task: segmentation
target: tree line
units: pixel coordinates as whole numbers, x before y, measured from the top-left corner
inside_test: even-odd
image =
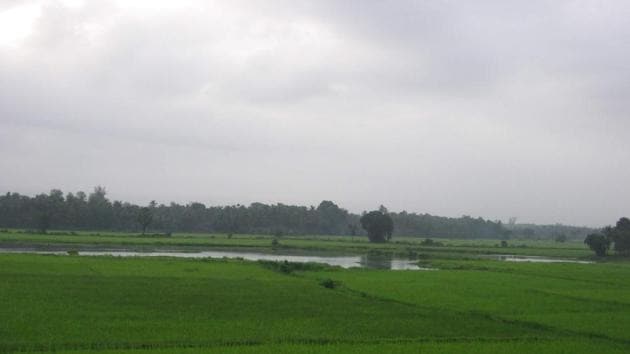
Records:
[[[66,230],[90,230],[140,232],[148,231],[156,233],[187,232],[203,232],[300,235],[367,235],[360,221],[362,215],[351,213],[330,201],[323,201],[317,206],[298,206],[294,205],[253,203],[249,205],[209,206],[196,202],[185,204],[171,203],[167,205],[151,202],[147,207],[125,202],[108,200],[105,188],[97,187],[90,193],[79,192],[64,194],[61,190],[55,189],[32,197],[10,192],[0,196],[0,227],[38,230],[44,232],[51,229]],[[405,212],[390,212],[382,205],[379,211],[389,215],[394,223],[388,235],[406,236],[468,238],[505,238],[509,233],[501,222],[469,217],[452,218]]]
[[[553,239],[562,242],[568,240],[582,240],[589,234],[596,233],[600,231],[598,228],[587,227],[583,226],[577,226],[558,224],[543,225],[524,223],[516,223],[516,218],[512,217],[505,226],[511,233],[512,237],[522,239],[529,239],[533,240],[544,239]]]

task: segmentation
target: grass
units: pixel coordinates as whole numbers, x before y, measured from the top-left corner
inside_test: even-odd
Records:
[[[360,342],[378,339],[389,341],[437,338],[536,338],[548,336],[544,331],[526,325],[506,323],[457,311],[423,308],[346,291],[333,291],[306,277],[293,276],[269,270],[259,264],[234,261],[219,261],[26,255],[1,255],[0,259],[2,322],[0,329],[3,339],[0,349],[5,351],[33,349],[42,350],[127,348],[189,346],[214,346],[227,343],[325,343],[339,341]]]
[[[439,271],[385,271],[358,269],[345,270],[321,265],[205,259],[90,257],[66,255],[0,254],[0,352],[133,354],[164,353],[581,353],[629,353],[630,347],[630,263],[619,261],[593,264],[500,262],[476,257],[500,250],[484,241],[443,241],[446,245],[435,249],[419,247],[416,240],[402,240],[398,243],[378,245],[338,238],[311,237],[306,239],[282,238],[281,245],[297,249],[321,249],[348,252],[375,250],[404,253],[410,248],[419,250],[422,261]],[[39,235],[11,232],[0,234],[0,245],[63,246],[79,247],[107,244],[120,247],[237,247],[271,248],[271,238],[237,234],[230,239],[221,235],[177,235],[170,238],[148,238],[120,234],[96,235]],[[564,255],[583,252],[582,248],[532,242],[527,246],[513,249]]]
[[[349,272],[321,272],[310,275],[316,277],[327,277],[340,282],[353,291],[416,306],[488,315],[494,318],[538,325],[555,332],[572,334],[582,337],[604,338],[630,344],[630,285],[627,281],[630,270],[630,264],[624,263],[600,264],[566,264],[505,263],[494,261],[451,262],[454,267],[435,272],[423,272],[420,276],[410,272],[359,271]],[[450,262],[441,262],[445,266]],[[468,267],[460,267],[467,263]]]
[[[274,237],[261,235],[234,235],[230,238],[223,234],[175,234],[171,237],[144,237],[135,234],[113,233],[98,233],[88,232],[72,234],[41,234],[20,232],[15,230],[0,233],[0,247],[15,246],[47,246],[52,245],[117,247],[147,249],[156,248],[178,248],[182,249],[215,248],[247,248],[289,250],[320,250],[349,253],[363,253],[370,250],[380,250],[404,255],[411,251],[422,254],[427,257],[448,258],[476,257],[480,255],[505,254],[559,257],[570,258],[591,258],[593,253],[580,242],[555,243],[548,241],[514,240],[509,242],[509,247],[500,247],[498,240],[442,240],[443,246],[424,246],[419,243],[425,239],[404,237],[385,244],[370,244],[365,237],[334,236],[286,236],[279,239],[280,246],[272,246]]]
[[[379,354],[383,353],[406,354],[458,354],[465,353],[469,354],[542,353],[569,354],[590,354],[594,353],[621,354],[627,353],[628,347],[621,345],[575,340],[545,340],[525,341],[508,340],[504,341],[458,341],[442,342],[436,341],[404,343],[375,343],[371,344],[361,343],[296,344],[288,344],[236,345],[200,348],[168,348],[125,350],[107,350],[97,352],[101,354],[170,354],[179,353],[183,354],[236,353],[252,353],[273,354],[277,353],[298,354],[325,353],[335,354],[342,353],[356,353]],[[59,354],[76,354],[76,351],[60,351]]]

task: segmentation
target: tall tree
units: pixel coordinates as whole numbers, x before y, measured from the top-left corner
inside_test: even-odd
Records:
[[[610,247],[610,243],[606,236],[601,234],[590,234],[585,238],[584,242],[590,249],[596,253],[596,255],[601,257],[605,256],[607,252]]]
[[[104,187],[97,186],[88,198],[87,205],[89,213],[89,217],[92,225],[98,229],[107,229],[111,227],[112,221],[112,204],[106,197],[107,192]]]
[[[43,194],[39,194],[41,195],[36,196],[35,201],[36,212],[35,217],[38,231],[46,234],[51,225],[52,213],[50,202],[47,196]]]
[[[153,213],[151,208],[147,207],[142,207],[139,211],[137,217],[137,221],[141,226],[142,230],[142,234],[144,235],[148,227],[151,223],[153,220]]]
[[[390,240],[393,232],[393,219],[387,214],[383,213],[380,211],[372,211],[361,216],[360,222],[362,226],[367,232],[370,242],[384,242]]]
[[[630,254],[630,219],[622,216],[617,222],[614,228],[609,232],[614,243],[614,248],[616,252],[626,255]]]
[[[325,200],[320,203],[316,210],[318,215],[319,227],[318,231],[324,234],[339,234],[345,232],[345,228],[347,217],[347,211],[338,207],[336,204],[331,201]]]

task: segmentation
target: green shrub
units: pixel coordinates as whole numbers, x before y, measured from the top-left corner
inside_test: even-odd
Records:
[[[341,284],[329,278],[327,278],[322,280],[321,280],[319,284],[324,287],[329,289],[333,289],[339,286]]]
[[[423,246],[429,246],[440,247],[445,245],[441,242],[435,241],[430,238],[428,238],[424,240],[419,243]]]
[[[265,268],[278,272],[286,274],[290,274],[296,271],[319,271],[332,268],[332,267],[324,264],[316,263],[304,263],[283,261],[279,262],[273,261],[260,260],[257,262]]]

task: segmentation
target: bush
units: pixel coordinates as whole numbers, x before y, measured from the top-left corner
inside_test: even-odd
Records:
[[[435,241],[430,238],[428,238],[424,240],[419,243],[423,246],[427,246],[440,247],[444,245],[442,244],[444,243]]]
[[[72,232],[58,231],[48,231],[47,234],[51,235],[64,236],[68,235],[72,235]]]
[[[508,247],[508,242],[504,240],[502,240],[500,244],[501,247],[504,248]]]
[[[68,255],[72,256],[76,256],[80,253],[76,250],[68,250],[67,253]]]
[[[559,243],[563,243],[567,241],[567,236],[563,234],[559,234],[561,235],[557,235],[554,239],[554,241]]]
[[[341,284],[329,278],[327,278],[322,280],[321,280],[319,284],[324,287],[329,289],[333,289],[339,286]]]
[[[167,232],[165,233],[159,233],[147,234],[149,233],[143,234],[139,234],[135,235],[135,237],[146,238],[157,238],[170,237],[172,236],[171,232]]]
[[[265,268],[278,272],[286,274],[290,274],[296,271],[319,271],[329,269],[332,267],[324,264],[314,263],[308,263],[290,262],[286,261],[278,262],[272,261],[260,260],[257,262]]]
[[[279,243],[278,239],[274,238],[271,243],[272,247],[275,247],[273,248],[280,246],[280,241]]]

